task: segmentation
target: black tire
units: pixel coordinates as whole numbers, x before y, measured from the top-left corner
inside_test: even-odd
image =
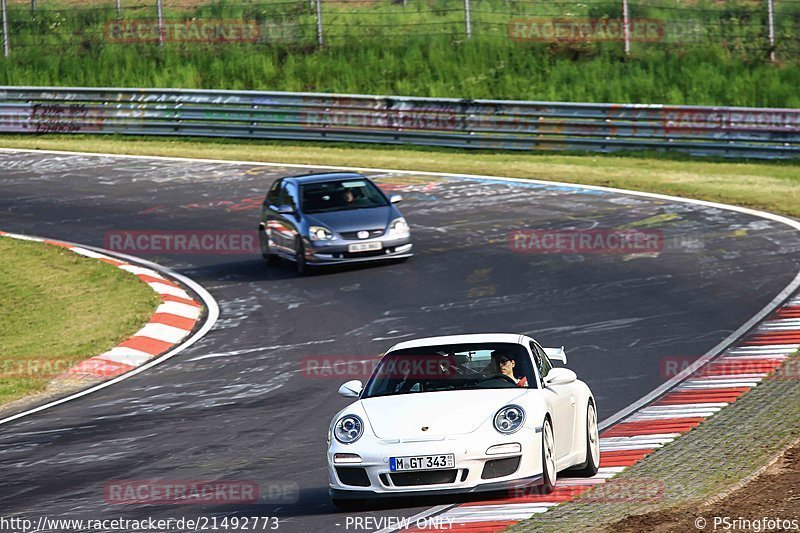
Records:
[[[599,467],[599,439],[597,427],[597,421],[596,408],[591,400],[587,406],[586,435],[586,457],[583,463],[574,468],[573,473],[579,477],[591,477],[597,474]],[[596,453],[592,452],[596,449]]]
[[[298,237],[295,242],[295,265],[297,273],[302,276],[307,273],[307,267],[305,258],[305,254],[304,245],[302,239]]]
[[[278,263],[279,258],[275,255],[270,252],[269,242],[265,231],[263,228],[259,228],[259,242],[262,259],[269,265],[273,265]]]
[[[555,488],[557,473],[555,463],[555,441],[551,423],[549,418],[546,418],[543,424],[542,431],[542,483],[540,487],[541,493],[547,494],[552,493]],[[549,448],[547,441],[549,435]],[[553,465],[548,469],[548,464]]]
[[[333,505],[337,508],[341,510],[348,511],[356,511],[365,509],[368,505],[368,500],[362,499],[347,499],[331,498]]]

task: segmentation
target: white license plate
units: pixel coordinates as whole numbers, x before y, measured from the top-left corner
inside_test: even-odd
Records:
[[[425,470],[450,469],[455,467],[454,454],[443,454],[439,455],[410,456],[400,457],[390,457],[390,471],[395,472]]]
[[[348,247],[348,252],[360,252],[380,250],[382,249],[382,242],[369,242],[365,243],[350,244]]]

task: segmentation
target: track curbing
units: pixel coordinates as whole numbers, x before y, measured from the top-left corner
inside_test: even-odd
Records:
[[[135,333],[110,350],[79,362],[64,373],[53,379],[57,382],[78,378],[93,380],[104,379],[101,383],[84,390],[34,408],[0,419],[1,425],[86,395],[128,378],[175,355],[198,340],[208,332],[218,318],[219,310],[214,298],[197,283],[164,267],[141,259],[70,242],[0,231],[0,237],[42,243],[67,249],[79,255],[111,264],[133,276],[149,286],[160,297],[161,302],[147,323]],[[170,277],[192,290],[203,303],[199,302]]]

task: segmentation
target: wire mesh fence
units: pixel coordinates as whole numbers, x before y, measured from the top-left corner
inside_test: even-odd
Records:
[[[800,0],[553,0],[545,2],[526,0],[281,0],[241,2],[174,0],[117,0],[112,3],[99,0],[2,0],[2,25],[5,56],[22,49],[33,49],[48,53],[69,48],[95,51],[107,47],[136,45],[142,47],[255,46],[309,48],[324,46],[346,46],[372,39],[385,46],[403,40],[441,36],[454,40],[478,39],[507,41],[511,45],[524,46],[532,42],[547,46],[572,48],[584,52],[614,48],[630,53],[655,48],[717,45],[731,52],[770,60],[793,61],[800,56]]]

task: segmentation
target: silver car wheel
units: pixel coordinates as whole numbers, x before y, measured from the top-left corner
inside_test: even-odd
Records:
[[[590,403],[587,410],[587,427],[588,443],[590,447],[590,451],[594,466],[595,465],[599,465],[600,456],[599,439],[597,419],[597,414],[593,403]]]
[[[553,485],[555,485],[556,479],[556,465],[553,433],[551,425],[549,421],[546,421],[543,428],[544,466],[546,470],[547,477]]]

